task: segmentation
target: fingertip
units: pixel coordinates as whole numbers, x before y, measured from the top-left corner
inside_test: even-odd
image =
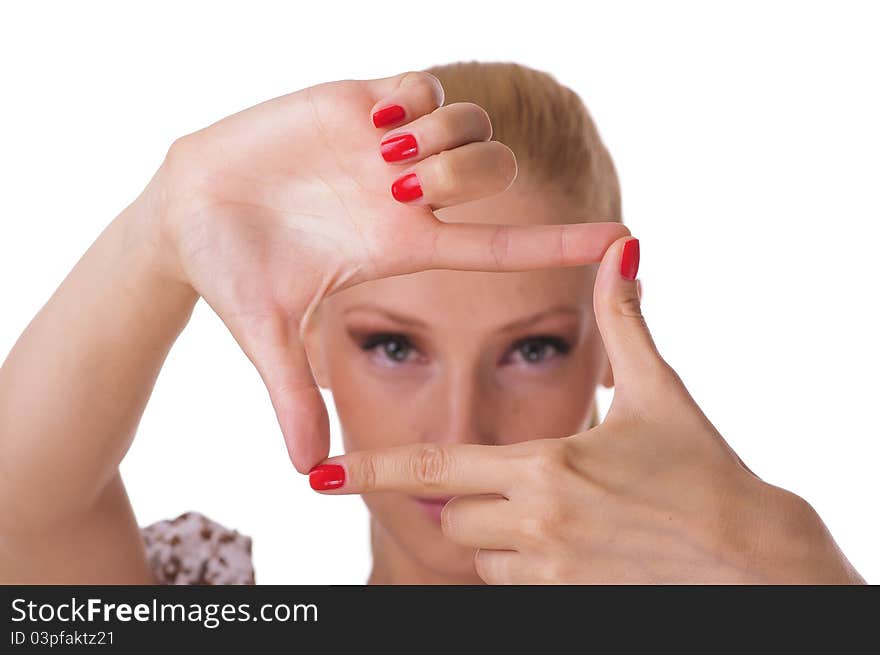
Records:
[[[318,492],[323,492],[335,490],[340,488],[345,484],[346,478],[346,473],[344,467],[338,464],[330,463],[325,463],[314,466],[308,471],[309,479],[309,483],[312,489]]]
[[[411,203],[422,198],[423,192],[421,183],[417,174],[413,172],[409,172],[402,175],[395,180],[391,186],[391,193],[395,200],[402,203]]]
[[[445,92],[439,79],[431,73],[420,71],[411,71],[379,82],[393,82],[393,89],[382,89],[387,92],[371,109],[372,122],[375,128],[390,128],[413,120],[442,106],[445,100]]]
[[[620,271],[620,264],[623,253],[627,243],[635,239],[627,228],[626,233],[615,237],[607,247],[601,259],[601,265],[602,269],[613,269],[619,273]]]
[[[329,430],[326,432],[314,432],[306,439],[301,439],[295,446],[291,455],[291,459],[297,471],[303,474],[307,474],[320,462],[326,459],[329,454]]]
[[[493,141],[489,140],[488,143],[493,144],[498,144],[493,147],[498,148],[500,153],[499,159],[500,165],[503,171],[500,177],[508,180],[506,185],[501,191],[505,191],[512,186],[518,175],[518,163],[514,151],[508,146],[498,141]]]
[[[395,125],[403,121],[406,116],[406,110],[402,105],[395,103],[391,103],[383,106],[375,110],[372,114],[372,120],[374,127],[379,128]]]
[[[312,402],[302,401],[294,405],[285,416],[278,416],[282,424],[282,429],[290,458],[297,471],[306,475],[313,466],[327,458],[329,451],[329,418],[326,407],[318,389],[314,388],[313,392],[317,397]]]
[[[639,239],[635,238],[628,238],[623,245],[620,257],[620,273],[623,278],[627,280],[632,281],[636,279],[638,272],[640,260],[640,250]]]
[[[406,74],[401,84],[403,86],[412,83],[419,84],[427,81],[431,89],[435,108],[443,105],[445,101],[445,90],[440,79],[435,75],[427,71],[415,71]]]
[[[600,323],[619,310],[621,298],[632,298],[637,304],[638,298],[635,277],[638,267],[638,240],[630,235],[625,235],[616,239],[609,245],[602,258],[595,282],[593,300],[594,310]]]

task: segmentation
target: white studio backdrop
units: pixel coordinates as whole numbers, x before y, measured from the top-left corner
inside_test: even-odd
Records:
[[[550,72],[583,96],[620,170],[626,222],[641,241],[644,310],[656,342],[715,425],[757,474],[810,500],[854,564],[869,581],[880,582],[880,431],[877,426],[878,319],[875,256],[880,230],[880,151],[877,18],[870,3],[578,3],[448,2],[381,8],[375,3],[157,2],[5,3],[0,11],[0,64],[3,82],[0,109],[0,358],[96,236],[145,186],[173,139],[255,103],[317,83],[344,78],[373,78],[458,60],[511,60]],[[122,471],[141,525],[193,509],[252,536],[258,583],[362,583],[369,571],[368,518],[359,497],[318,497],[292,468],[261,380],[216,316],[203,302],[169,357]],[[333,411],[333,453],[342,452]]]

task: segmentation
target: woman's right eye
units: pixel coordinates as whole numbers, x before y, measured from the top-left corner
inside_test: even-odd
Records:
[[[368,337],[361,343],[361,348],[366,351],[372,351],[378,356],[390,363],[397,364],[403,363],[413,355],[414,351],[414,347],[410,341],[406,336],[397,334],[376,334]]]

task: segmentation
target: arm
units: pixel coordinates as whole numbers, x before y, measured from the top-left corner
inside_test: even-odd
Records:
[[[9,581],[75,580],[149,582],[149,577],[138,527],[117,468],[129,447],[157,376],[170,347],[187,322],[198,295],[170,274],[155,227],[162,175],[161,169],[141,195],[108,226],[25,330],[0,369],[0,531],[0,580]]]

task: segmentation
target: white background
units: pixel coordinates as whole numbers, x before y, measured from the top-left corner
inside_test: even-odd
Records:
[[[145,186],[173,139],[250,105],[315,83],[346,78],[373,78],[462,59],[512,60],[550,72],[582,95],[620,169],[626,221],[641,241],[644,309],[656,341],[713,422],[756,473],[805,497],[815,506],[850,559],[869,581],[880,582],[880,460],[880,432],[876,425],[878,352],[877,273],[880,153],[877,20],[866,3],[718,3],[444,2],[426,3],[94,2],[4,3],[0,21],[0,358],[103,227]],[[194,508],[253,537],[258,583],[361,583],[369,571],[366,513],[358,497],[318,497],[290,465],[262,382],[217,318],[202,303],[169,358],[122,470],[141,525]],[[341,452],[335,426],[333,452]]]

